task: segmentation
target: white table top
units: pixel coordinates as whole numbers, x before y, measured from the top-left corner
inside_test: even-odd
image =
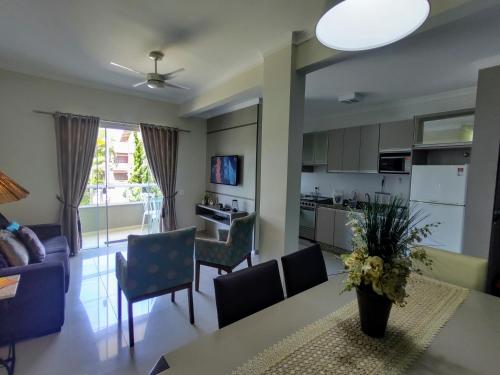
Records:
[[[162,372],[163,375],[190,374],[220,375],[227,374],[272,345],[307,325],[329,314],[355,298],[354,292],[339,295],[345,275],[336,275],[327,282],[259,312],[213,333],[203,337],[192,343],[163,356],[170,368]],[[407,374],[445,374],[449,375],[472,374],[498,374],[500,366],[500,299],[483,293],[471,291],[468,297],[434,339],[429,347],[414,363]]]
[[[15,281],[15,283],[6,287],[0,288],[0,300],[9,299],[15,297],[20,278],[20,275],[13,275],[11,276],[1,277],[0,279],[10,279]]]

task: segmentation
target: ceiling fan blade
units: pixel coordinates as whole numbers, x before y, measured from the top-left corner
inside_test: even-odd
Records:
[[[167,86],[179,89],[187,90],[191,89],[190,88],[180,85],[174,84],[169,82],[165,82],[165,86]]]
[[[133,87],[138,87],[147,83],[147,81],[142,81],[144,82],[140,82],[133,85]]]
[[[110,62],[111,65],[127,70],[131,72],[133,72],[141,75],[145,75],[145,74],[141,72],[125,66],[118,64],[114,62]]]
[[[185,68],[182,68],[175,70],[168,73],[162,74],[162,75],[168,79],[169,78],[171,78],[177,74],[181,72],[186,70]]]

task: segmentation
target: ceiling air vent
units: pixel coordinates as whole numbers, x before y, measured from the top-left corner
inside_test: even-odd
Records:
[[[342,103],[347,104],[357,103],[361,101],[362,97],[362,95],[358,93],[354,92],[355,93],[352,93],[344,95],[338,97],[338,102]]]

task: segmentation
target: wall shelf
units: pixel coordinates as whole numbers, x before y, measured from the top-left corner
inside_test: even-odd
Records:
[[[235,212],[231,210],[222,210],[217,206],[213,206],[207,205],[197,204],[195,209],[196,211],[196,215],[200,217],[205,220],[215,223],[223,227],[228,228],[233,220],[237,218],[246,216],[249,214],[244,211],[239,211]]]

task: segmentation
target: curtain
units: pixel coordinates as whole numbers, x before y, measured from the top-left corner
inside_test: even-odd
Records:
[[[82,241],[81,232],[81,225],[79,216],[78,207],[83,197],[91,170],[99,129],[99,118],[58,112],[54,114],[56,135],[58,170],[60,194],[58,198],[61,203],[60,218],[62,232],[68,240],[72,257],[77,254],[81,248]]]
[[[141,124],[141,131],[146,155],[153,175],[163,195],[162,218],[160,225],[160,231],[169,231],[177,228],[175,206],[176,184],[177,161],[178,143],[178,130],[170,128],[145,124]]]

